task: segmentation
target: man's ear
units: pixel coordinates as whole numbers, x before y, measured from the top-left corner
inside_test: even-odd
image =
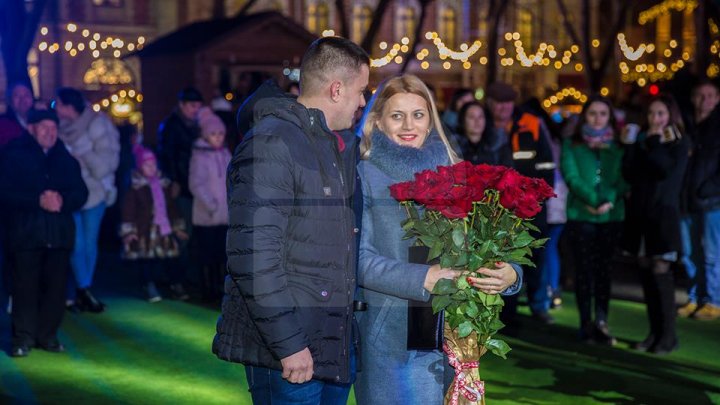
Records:
[[[330,96],[334,103],[335,102],[339,102],[340,100],[340,96],[342,85],[343,84],[339,81],[334,81],[331,83],[330,90]]]

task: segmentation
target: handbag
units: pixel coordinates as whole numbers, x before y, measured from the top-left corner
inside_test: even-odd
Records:
[[[419,350],[423,351],[442,350],[443,337],[444,311],[434,315],[431,300],[427,302],[412,300],[408,300],[407,333],[407,350]],[[409,249],[409,262],[419,264],[428,264],[427,260],[429,252],[429,248],[424,246],[411,246]]]

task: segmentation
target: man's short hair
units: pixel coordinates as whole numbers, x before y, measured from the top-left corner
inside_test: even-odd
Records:
[[[300,86],[302,94],[312,94],[318,90],[331,79],[330,75],[336,72],[340,73],[342,81],[346,81],[360,71],[362,65],[370,65],[370,59],[367,53],[359,46],[348,39],[337,37],[326,37],[315,40],[310,46],[303,57],[300,75]]]
[[[179,92],[177,96],[179,102],[203,102],[203,98],[201,93],[196,89],[192,87],[186,87]]]
[[[720,93],[720,84],[716,81],[706,77],[700,77],[694,84],[692,88],[694,92],[698,90],[700,88],[706,86],[710,86]]]
[[[8,100],[12,98],[12,94],[16,87],[23,87],[27,88],[30,92],[32,94],[33,94],[33,90],[32,86],[28,81],[24,80],[16,80],[18,81],[11,82],[7,87],[6,92],[6,96]]]
[[[56,92],[57,99],[59,99],[63,104],[72,106],[75,111],[79,114],[82,114],[85,109],[86,105],[85,99],[81,92],[76,89],[68,87],[60,87]]]

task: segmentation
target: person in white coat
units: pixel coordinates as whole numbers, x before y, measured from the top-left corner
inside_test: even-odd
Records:
[[[75,246],[71,259],[71,263],[74,277],[70,277],[66,306],[74,312],[85,310],[98,313],[104,310],[105,305],[94,297],[90,290],[96,266],[98,253],[98,238],[101,222],[106,208],[114,204],[117,196],[114,178],[119,162],[120,145],[119,140],[119,132],[107,115],[87,108],[86,100],[78,90],[71,88],[61,88],[56,91],[55,109],[60,119],[59,136],[66,145],[71,154],[80,164],[83,179],[89,191],[89,196],[82,209],[74,213],[76,232]]]
[[[199,111],[198,120],[202,136],[194,142],[190,163],[189,180],[189,188],[193,195],[192,216],[193,230],[192,241],[198,264],[202,269],[202,293],[205,300],[212,301],[221,299],[226,262],[225,243],[228,221],[228,212],[226,182],[226,172],[232,156],[225,145],[226,128],[221,119],[208,108],[204,107]]]

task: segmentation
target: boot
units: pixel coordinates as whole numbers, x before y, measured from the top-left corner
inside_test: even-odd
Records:
[[[593,322],[589,321],[581,322],[581,326],[579,332],[579,339],[582,343],[589,344],[594,344],[595,342],[594,336],[595,326]]]
[[[646,304],[646,310],[650,327],[650,331],[645,339],[632,345],[633,349],[644,352],[649,350],[655,343],[660,334],[659,330],[661,321],[661,314],[659,293],[653,276],[652,271],[649,267],[644,266],[640,268],[640,277],[644,295],[644,299]]]
[[[78,305],[90,312],[97,313],[102,313],[105,309],[105,304],[95,298],[90,291],[86,288],[78,288],[76,301]]]
[[[170,289],[172,293],[172,298],[176,300],[185,301],[189,299],[189,296],[185,290],[183,285],[180,283],[175,283],[170,285]]]
[[[595,326],[594,335],[594,339],[595,343],[602,345],[609,346],[616,346],[617,342],[616,338],[612,336],[606,321],[596,321]]]
[[[675,324],[676,313],[673,274],[668,271],[660,274],[654,274],[654,279],[658,289],[660,308],[660,315],[659,336],[654,345],[649,351],[656,354],[667,354],[677,349],[678,345]]]

